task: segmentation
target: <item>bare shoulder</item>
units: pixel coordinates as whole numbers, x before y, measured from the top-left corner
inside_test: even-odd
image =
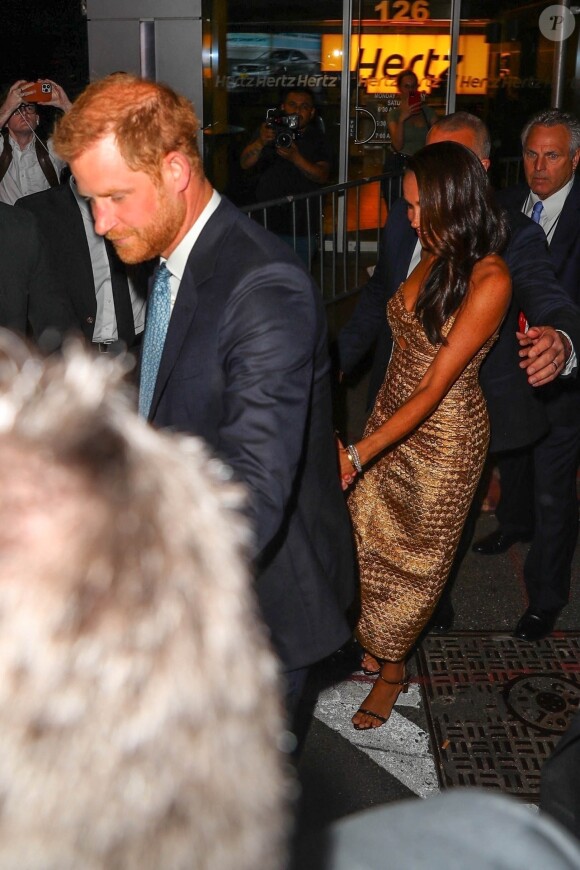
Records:
[[[466,306],[472,314],[484,317],[489,315],[493,318],[497,314],[503,316],[511,298],[511,279],[508,267],[499,255],[493,254],[484,258],[473,267],[470,288],[466,298]]]
[[[472,285],[474,290],[481,285],[497,285],[499,289],[510,288],[511,284],[510,272],[505,262],[501,256],[497,254],[491,254],[477,262],[473,269],[472,276]]]

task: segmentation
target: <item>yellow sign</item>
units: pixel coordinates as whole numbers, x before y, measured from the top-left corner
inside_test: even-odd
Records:
[[[420,90],[427,93],[445,81],[449,66],[450,35],[364,34],[352,37],[351,52],[351,72],[359,71],[361,82],[365,83],[368,94],[389,93],[396,91],[396,77],[403,69],[412,69],[418,77]],[[469,34],[459,37],[459,50],[457,72],[457,94],[486,94],[488,83],[488,64],[489,48],[484,35]],[[322,71],[340,72],[342,62],[342,40],[340,35],[322,35],[321,57]]]

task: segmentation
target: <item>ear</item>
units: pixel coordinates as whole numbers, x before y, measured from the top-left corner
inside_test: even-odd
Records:
[[[580,148],[578,149],[577,149],[572,159],[573,172],[574,171],[575,172],[577,167],[580,160]]]
[[[173,151],[164,156],[162,163],[162,177],[173,187],[176,192],[181,192],[185,190],[189,184],[192,173],[192,168],[186,156],[181,151]]]
[[[488,158],[480,158],[480,161],[486,172],[488,172],[491,164],[491,160]]]

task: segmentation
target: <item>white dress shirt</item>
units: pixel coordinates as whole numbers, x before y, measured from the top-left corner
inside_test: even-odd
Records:
[[[165,262],[167,267],[171,273],[170,283],[171,291],[171,311],[173,309],[179,288],[189,256],[198,238],[209,219],[218,207],[222,197],[214,189],[211,198],[195,222],[167,260],[161,257],[161,262]]]
[[[565,202],[572,188],[574,181],[574,175],[567,184],[550,196],[543,200],[543,209],[540,215],[539,225],[544,229],[549,245],[551,243],[559,218]],[[528,217],[531,217],[534,205],[541,199],[531,191],[530,191],[522,210]]]
[[[20,198],[49,188],[50,185],[38,161],[36,153],[34,136],[22,150],[10,134],[9,139],[12,150],[12,160],[0,184],[0,201],[12,205]],[[50,138],[47,143],[48,153],[58,178],[66,164],[55,154]],[[4,142],[0,137],[0,154],[4,149]]]

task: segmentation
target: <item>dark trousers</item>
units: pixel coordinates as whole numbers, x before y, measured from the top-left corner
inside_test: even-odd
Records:
[[[571,567],[578,534],[578,504],[576,482],[578,464],[580,453],[580,425],[553,426],[551,431],[534,449],[534,538],[523,569],[530,604],[540,610],[551,611],[561,610],[568,602],[571,578]]]
[[[309,666],[284,672],[284,677],[286,685],[286,707],[290,721],[292,721],[295,715],[303,693],[309,671]]]
[[[576,479],[580,449],[580,424],[553,425],[549,433],[532,450],[515,454],[506,454],[498,459],[501,479],[501,497],[497,515],[503,532],[527,532],[533,519],[533,539],[524,567],[524,576],[530,606],[541,611],[553,612],[561,610],[568,602],[571,577],[571,568],[578,532],[578,508]]]
[[[531,537],[534,529],[534,451],[532,447],[521,450],[498,454],[495,458],[500,475],[500,498],[496,510],[496,515],[501,529],[505,534],[524,537]]]

